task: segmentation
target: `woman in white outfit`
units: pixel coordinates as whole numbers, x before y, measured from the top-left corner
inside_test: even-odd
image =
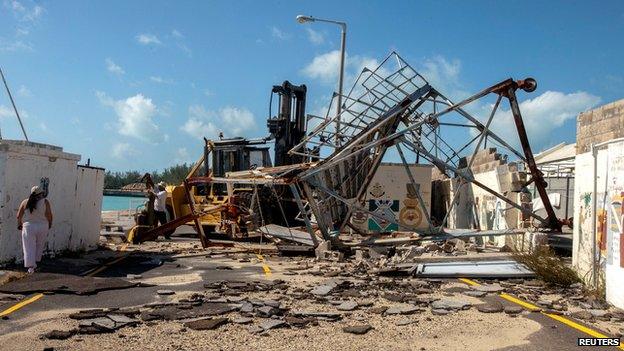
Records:
[[[52,213],[49,201],[45,197],[44,191],[38,186],[32,187],[30,196],[21,203],[17,213],[18,229],[22,231],[22,235],[24,262],[24,266],[28,269],[28,273],[33,273],[37,265],[41,260],[49,228],[52,226]]]

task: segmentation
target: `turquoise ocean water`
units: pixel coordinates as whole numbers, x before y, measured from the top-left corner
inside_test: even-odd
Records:
[[[118,196],[104,195],[102,203],[102,211],[109,211],[130,210],[134,211],[137,207],[144,203],[146,199],[141,197]]]

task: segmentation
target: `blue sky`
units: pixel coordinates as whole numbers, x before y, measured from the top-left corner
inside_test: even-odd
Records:
[[[195,159],[202,153],[201,135],[214,138],[221,129],[228,136],[265,136],[270,87],[287,79],[296,84],[308,84],[309,113],[321,113],[336,86],[339,27],[320,23],[301,25],[294,20],[297,13],[347,21],[347,77],[353,77],[362,65],[380,61],[393,49],[444,93],[457,99],[509,77],[535,77],[540,85],[535,93],[522,95],[524,115],[535,150],[575,139],[575,116],[580,111],[624,97],[624,1],[552,1],[393,1],[218,1],[185,2],[141,1],[58,1],[0,0],[0,64],[8,79],[31,140],[58,145],[110,170],[152,170]],[[0,95],[0,126],[4,139],[22,138],[4,90]],[[507,138],[508,121],[502,120],[494,126]]]

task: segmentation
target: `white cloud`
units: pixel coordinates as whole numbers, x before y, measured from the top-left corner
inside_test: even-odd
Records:
[[[340,62],[340,50],[335,50],[330,52],[315,56],[312,61],[301,72],[312,79],[319,79],[325,82],[334,81],[337,79]]]
[[[228,106],[215,111],[207,110],[201,105],[193,105],[189,107],[189,120],[180,128],[186,133],[196,138],[201,139],[205,137],[214,139],[218,137],[219,132],[224,132],[225,137],[230,137],[243,136],[243,134],[255,128],[255,122],[253,114],[245,108],[241,108]]]
[[[161,45],[162,43],[157,36],[156,36],[152,34],[144,33],[136,36],[136,39],[140,44],[145,45]]]
[[[0,38],[0,52],[9,52],[26,51],[30,52],[34,51],[34,50],[31,44],[20,40],[12,41],[7,41]]]
[[[285,40],[290,39],[291,35],[290,34],[283,31],[277,27],[273,26],[272,28],[271,26],[271,34],[273,38],[280,40]]]
[[[460,82],[461,63],[458,59],[448,60],[444,56],[437,55],[433,57],[425,59],[422,65],[416,69],[430,84],[432,86],[448,98],[455,101],[468,97],[470,94]]]
[[[587,110],[595,106],[600,102],[600,98],[586,92],[564,93],[556,91],[547,91],[538,96],[522,101],[519,105],[525,127],[533,150],[538,150],[549,145],[556,144],[560,139],[560,135],[553,135],[554,131],[568,121],[575,120],[579,113]],[[519,146],[519,141],[512,114],[510,110],[500,109],[492,121],[491,128],[493,132],[513,145]],[[492,108],[492,105],[481,108],[484,112],[482,116],[488,115]]]
[[[157,108],[150,98],[146,98],[143,94],[139,94],[120,100],[114,100],[102,92],[95,92],[102,104],[113,108],[117,116],[117,132],[122,135],[136,138],[140,140],[154,144],[160,143],[164,137],[155,123],[153,119],[157,112]]]
[[[19,1],[13,0],[11,1],[5,1],[4,5],[13,13],[14,17],[20,21],[25,22],[34,22],[38,20],[42,16],[45,11],[43,7],[39,5],[35,5],[31,7],[25,5]]]
[[[112,151],[112,156],[117,159],[125,159],[129,157],[136,156],[137,152],[135,148],[128,143],[120,142],[113,144]]]
[[[187,163],[193,163],[193,161],[186,147],[181,147],[176,150],[176,154],[175,155],[174,160],[176,164]]]
[[[208,97],[211,97],[215,95],[213,91],[209,89],[205,89],[204,91],[204,95]]]
[[[315,31],[314,30],[310,28],[306,28],[306,29],[308,33],[308,38],[311,43],[315,45],[320,45],[324,43],[324,37],[323,33]]]
[[[17,92],[19,96],[24,97],[32,97],[32,93],[25,85],[21,85]]]
[[[179,39],[184,38],[184,36],[181,32],[176,29],[173,29],[171,33],[171,34],[174,38],[178,38]]]
[[[43,132],[47,132],[49,131],[48,126],[44,123],[46,122],[41,122],[39,123],[39,127]]]
[[[170,79],[166,79],[159,76],[151,76],[149,77],[151,81],[160,84],[172,84],[174,80]]]
[[[125,74],[125,73],[124,69],[115,63],[112,59],[108,58],[106,58],[105,62],[108,71],[114,74],[121,75]]]
[[[338,80],[341,54],[340,50],[336,50],[315,56],[312,61],[307,66],[302,69],[302,73],[312,79],[318,79],[325,83],[335,84]],[[375,69],[379,64],[377,59],[359,55],[351,56],[346,52],[345,61],[345,81],[344,86],[346,90],[352,83],[357,75],[361,72],[364,67],[371,69]]]
[[[183,52],[190,58],[192,57],[192,51],[186,44],[182,43],[178,43],[177,45],[179,49]]]
[[[4,105],[0,105],[0,119],[7,118],[15,116],[13,109],[10,108]]]

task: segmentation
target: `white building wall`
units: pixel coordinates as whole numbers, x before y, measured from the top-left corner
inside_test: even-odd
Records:
[[[622,204],[624,196],[624,142],[619,142],[599,151],[597,155],[597,175],[594,177],[593,162],[593,157],[591,153],[580,154],[576,156],[576,168],[574,213],[575,223],[573,233],[573,265],[581,277],[587,282],[592,282],[592,237],[594,232],[592,224],[592,218],[596,217],[596,243],[597,269],[600,281],[604,281],[607,294],[607,301],[620,308],[624,308],[624,261],[622,257],[624,253],[624,245],[620,245],[624,238],[624,226],[622,212]],[[597,195],[596,214],[592,210],[592,203],[594,196],[594,181],[596,181]]]
[[[75,202],[72,235],[69,242],[69,250],[86,250],[95,248],[99,240],[101,220],[102,196],[103,191],[105,170],[100,168],[77,166],[77,176]]]
[[[17,228],[17,211],[21,202],[28,197],[32,185],[39,185],[42,177],[47,177],[49,181],[48,201],[50,201],[54,217],[53,226],[48,234],[45,252],[51,254],[66,250],[87,249],[97,245],[99,233],[100,218],[99,207],[98,212],[81,210],[85,203],[101,206],[103,181],[88,194],[84,191],[81,182],[93,176],[79,176],[77,163],[80,159],[79,155],[63,152],[61,148],[40,144],[2,140],[0,146],[0,264],[13,261],[19,262],[23,261],[21,235]],[[76,224],[84,221],[94,223],[98,226],[96,231],[91,227]]]

